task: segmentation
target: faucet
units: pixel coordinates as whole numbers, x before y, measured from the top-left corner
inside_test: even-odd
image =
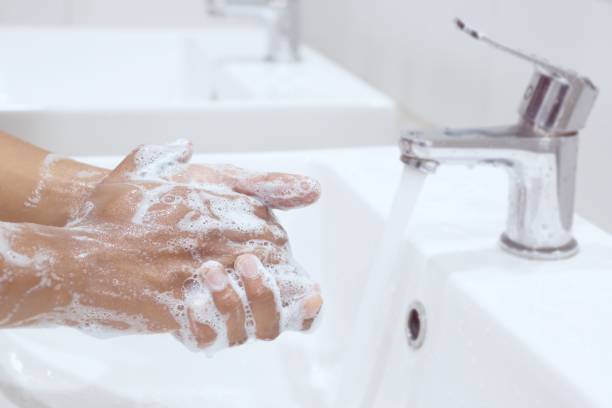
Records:
[[[474,38],[534,64],[535,69],[520,105],[518,122],[512,125],[486,128],[427,130],[406,131],[400,138],[401,160],[407,165],[429,173],[434,172],[438,165],[445,163],[494,165],[506,168],[510,177],[509,207],[506,228],[500,239],[501,247],[512,254],[531,259],[547,259],[551,260],[568,258],[578,253],[578,245],[572,234],[578,142],[579,131],[584,127],[599,91],[591,80],[572,71],[555,66],[543,59],[505,46],[467,25],[463,21],[455,19],[457,27]]]
[[[240,18],[251,18],[262,22],[268,30],[268,44],[264,60],[272,62],[283,60],[298,62],[301,58],[300,50],[301,46],[300,5],[300,0],[206,0],[207,11],[210,16],[217,17]]]

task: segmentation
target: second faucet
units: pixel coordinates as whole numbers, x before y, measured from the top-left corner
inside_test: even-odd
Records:
[[[301,58],[300,0],[206,0],[207,11],[209,15],[216,17],[239,18],[250,18],[262,22],[268,32],[268,44],[264,60],[272,62],[285,61],[298,62]]]

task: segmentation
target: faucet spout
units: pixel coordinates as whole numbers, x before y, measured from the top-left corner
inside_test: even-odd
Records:
[[[525,257],[537,259],[556,259],[570,257],[577,252],[578,246],[571,233],[574,208],[575,179],[577,155],[577,134],[560,137],[542,134],[532,127],[520,123],[515,125],[485,128],[408,131],[400,139],[401,158],[404,163],[419,169],[431,170],[442,164],[489,165],[500,166],[506,169],[509,175],[509,208],[506,229],[501,238],[502,247],[512,253]]]
[[[401,159],[405,164],[422,170],[431,171],[441,164],[488,165],[501,166],[508,171],[510,182],[509,189],[509,209],[506,230],[501,237],[501,246],[513,254],[535,259],[556,259],[570,257],[577,252],[578,246],[571,233],[574,208],[575,176],[577,156],[577,135],[553,136],[541,134],[536,128],[520,123],[515,125],[485,128],[408,131],[400,138]]]
[[[522,124],[484,128],[476,128],[454,129],[450,128],[421,130],[408,130],[401,136],[400,145],[402,160],[406,163],[418,166],[418,161],[430,161],[440,164],[441,162],[448,163],[473,165],[482,163],[489,164],[511,165],[513,161],[520,160],[516,155],[516,151],[539,150],[547,150],[548,146],[541,139],[535,130]]]

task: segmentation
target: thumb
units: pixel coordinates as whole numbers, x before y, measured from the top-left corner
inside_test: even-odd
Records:
[[[175,174],[183,171],[184,167],[183,165],[189,161],[192,155],[192,145],[190,141],[184,139],[180,139],[171,143],[159,145],[140,145],[127,156],[123,160],[103,181],[105,183],[113,183],[138,180],[145,181],[167,181]]]

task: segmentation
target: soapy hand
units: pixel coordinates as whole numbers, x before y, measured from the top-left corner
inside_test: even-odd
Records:
[[[248,338],[274,339],[282,330],[308,330],[319,311],[322,301],[318,288],[292,259],[285,232],[268,207],[290,208],[311,203],[319,197],[318,184],[305,177],[270,173],[252,173],[230,166],[190,166],[191,146],[186,141],[164,146],[142,146],[131,154],[99,184],[65,228],[36,226],[9,228],[0,243],[10,244],[12,253],[22,256],[38,269],[34,275],[43,277],[30,289],[21,282],[22,293],[43,292],[49,307],[41,312],[28,307],[7,309],[4,325],[14,326],[41,323],[68,324],[99,334],[110,332],[171,332],[190,348],[224,347],[242,343]],[[32,244],[36,239],[23,238],[29,235],[39,237],[62,233],[62,239],[42,240],[45,244]],[[11,257],[4,256],[5,269],[11,270]],[[15,272],[24,265],[23,261],[12,266]]]

